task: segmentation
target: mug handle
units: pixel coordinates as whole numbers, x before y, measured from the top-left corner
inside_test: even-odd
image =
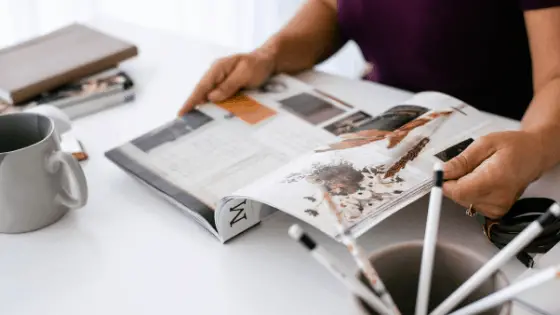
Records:
[[[74,196],[65,189],[62,189],[57,197],[57,201],[62,205],[66,206],[72,209],[82,208],[87,203],[88,197],[88,188],[85,175],[77,160],[70,154],[60,151],[56,151],[47,159],[47,170],[52,173],[56,173],[60,168],[62,166],[66,175],[78,185],[78,192],[77,196]]]

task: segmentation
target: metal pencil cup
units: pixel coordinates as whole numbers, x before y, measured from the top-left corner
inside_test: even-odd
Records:
[[[374,253],[370,259],[400,310],[403,315],[414,315],[422,253],[423,241],[412,241],[391,246]],[[465,247],[453,244],[438,242],[434,259],[434,263],[429,304],[429,310],[433,310],[437,306],[481,267],[485,264],[486,260]],[[509,282],[502,272],[497,272],[477,289],[459,305],[456,309],[467,305],[507,286]],[[511,304],[508,303],[483,313],[483,315],[510,315]],[[370,309],[359,297],[355,296],[354,300],[361,314],[379,314]],[[362,275],[357,274],[361,281],[366,283]]]

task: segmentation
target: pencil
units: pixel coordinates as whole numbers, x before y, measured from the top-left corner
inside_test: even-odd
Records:
[[[320,185],[324,198],[327,201],[328,211],[335,220],[335,224],[340,234],[341,239],[353,257],[355,261],[376,294],[380,296],[384,304],[392,311],[391,314],[399,315],[401,314],[399,310],[378,274],[370,262],[363,249],[357,243],[347,230],[345,222],[341,214],[337,209],[327,189],[322,185]]]
[[[338,262],[330,253],[317,243],[298,225],[295,224],[290,227],[289,232],[290,237],[297,241],[310,251],[312,257],[328,270],[354,294],[358,296],[378,313],[388,315],[392,314],[390,311],[377,296],[356,278],[347,276],[342,270]]]
[[[434,258],[436,247],[439,225],[442,201],[443,167],[441,163],[436,163],[434,166],[434,171],[435,183],[431,191],[430,196],[429,206],[422,255],[421,266],[416,304],[416,315],[427,315],[429,300]]]
[[[485,311],[489,309],[500,305],[512,299],[517,295],[525,291],[555,279],[560,279],[560,264],[546,269],[533,275],[523,280],[513,284],[501,290],[479,300],[450,314],[451,315],[462,315],[477,314]]]
[[[470,294],[474,290],[479,286],[489,277],[527,246],[531,242],[548,226],[556,220],[560,215],[560,206],[555,202],[549,209],[536,220],[530,224],[516,237],[497,254],[491,259],[472,276],[466,281],[434,310],[430,315],[443,315],[447,314]]]

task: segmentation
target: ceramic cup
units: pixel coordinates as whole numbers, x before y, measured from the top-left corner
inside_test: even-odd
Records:
[[[33,231],[54,223],[70,210],[83,207],[87,203],[88,194],[86,178],[78,162],[69,154],[61,152],[60,139],[55,129],[55,125],[52,119],[46,116],[35,113],[14,113],[0,116],[0,233],[19,233]],[[70,190],[70,182],[75,183],[76,189]]]
[[[422,241],[412,241],[391,246],[374,253],[370,259],[403,315],[410,315],[415,313],[415,307],[421,262],[422,248]],[[429,312],[436,307],[481,267],[487,261],[469,249],[459,245],[439,242],[436,248],[429,306]],[[462,307],[505,287],[510,283],[500,270],[479,287],[456,308]],[[480,314],[486,315],[510,315],[511,305],[508,303]],[[361,314],[379,314],[372,310],[355,295],[354,300]],[[364,278],[359,274],[359,278],[363,282]]]

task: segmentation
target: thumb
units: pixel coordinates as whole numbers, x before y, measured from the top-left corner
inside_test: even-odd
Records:
[[[457,179],[471,172],[496,151],[491,141],[483,137],[474,142],[461,153],[444,164],[444,179]]]

